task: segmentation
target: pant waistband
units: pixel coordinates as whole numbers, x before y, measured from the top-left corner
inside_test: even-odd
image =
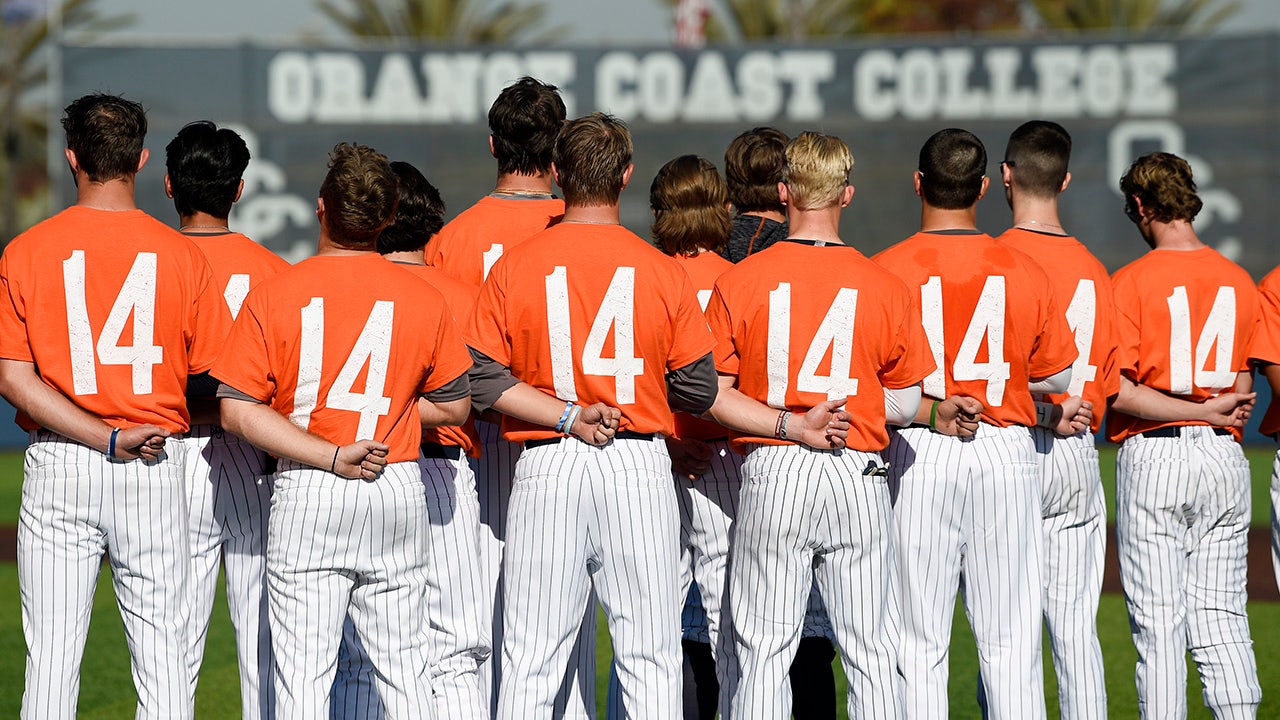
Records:
[[[429,442],[421,444],[421,452],[423,457],[427,459],[442,459],[446,460],[457,461],[461,459],[463,454],[462,448],[458,446],[447,446]]]
[[[1169,426],[1138,433],[1145,438],[1178,438],[1182,436],[1182,431],[1184,427],[1206,427],[1204,426]],[[1213,427],[1212,430],[1215,435],[1223,436],[1232,434],[1231,429],[1217,427]]]
[[[614,436],[614,440],[622,439],[651,441],[655,437],[654,433],[642,433],[631,431],[619,431]],[[524,441],[524,448],[531,448],[560,443],[566,436],[559,436],[557,437]]]

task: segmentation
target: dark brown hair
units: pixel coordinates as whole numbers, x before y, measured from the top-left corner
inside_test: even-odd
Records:
[[[397,161],[390,164],[398,180],[398,202],[393,220],[379,235],[376,242],[377,249],[380,254],[421,250],[432,237],[444,226],[445,205],[438,191],[415,166],[406,162]]]
[[[725,173],[730,201],[740,213],[773,211],[785,212],[778,193],[778,184],[782,178],[782,171],[785,160],[785,150],[789,140],[786,134],[772,127],[757,127],[739,135],[730,142],[725,153]]]
[[[696,155],[684,155],[667,162],[655,176],[650,189],[650,205],[655,217],[652,227],[652,235],[659,248],[668,255],[692,255],[704,250],[718,251],[727,240],[732,223],[727,207],[727,192],[725,183],[713,163]]]
[[[1120,187],[1128,206],[1132,197],[1137,197],[1151,214],[1152,219],[1162,222],[1169,222],[1176,220],[1193,221],[1204,205],[1199,197],[1189,164],[1183,159],[1173,154],[1162,152],[1154,152],[1139,157],[1128,169],[1120,181]]]
[[[91,182],[103,182],[133,176],[137,172],[147,128],[147,121],[144,109],[140,104],[117,96],[95,93],[78,98],[66,107],[61,121],[66,137],[66,147],[74,152],[80,170],[86,173]]]
[[[1011,134],[1005,152],[1005,160],[1010,163],[1012,184],[1029,195],[1042,198],[1055,198],[1066,178],[1072,145],[1071,137],[1061,125],[1052,121],[1034,120],[1020,126]]]
[[[367,146],[358,144],[340,143],[331,151],[328,171],[322,183],[319,194],[324,203],[324,223],[330,237],[336,244],[350,249],[373,250],[378,236],[393,219],[398,199],[398,180],[386,156]]]
[[[929,138],[920,151],[918,168],[921,173],[921,187],[923,198],[930,206],[945,210],[959,210],[974,206],[981,196],[982,180],[986,173],[987,155],[982,142],[973,133],[960,129],[950,128],[939,131]]]
[[[633,148],[631,135],[626,125],[614,116],[599,112],[567,122],[557,137],[553,158],[557,173],[557,180],[563,192],[566,204],[582,206],[616,205],[623,187],[623,176],[632,159]]]
[[[555,86],[541,82],[531,77],[524,77],[505,88],[490,107],[488,121],[500,173],[514,173],[534,175],[549,171],[556,137],[566,117],[566,108]]]

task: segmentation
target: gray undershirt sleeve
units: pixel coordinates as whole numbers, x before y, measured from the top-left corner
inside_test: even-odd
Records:
[[[471,394],[471,384],[469,378],[469,372],[460,375],[445,385],[427,393],[423,396],[429,401],[435,403],[452,402],[466,397]]]
[[[477,415],[491,409],[494,403],[509,389],[519,383],[507,367],[472,348],[468,348],[473,360],[473,366],[468,374],[470,382],[473,409]]]
[[[713,405],[718,393],[718,377],[714,364],[713,355],[709,353],[701,358],[681,368],[672,371],[666,375],[669,407],[675,411],[683,411],[699,417]]]
[[[261,404],[265,404],[265,401],[255,398],[236,389],[222,382],[218,387],[216,393],[216,397],[220,399],[232,399]]]

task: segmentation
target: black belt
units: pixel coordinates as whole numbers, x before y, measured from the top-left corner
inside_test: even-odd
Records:
[[[1202,426],[1169,426],[1139,433],[1142,436],[1148,438],[1180,438],[1183,427],[1204,427]],[[1233,435],[1232,430],[1225,428],[1213,427],[1212,429],[1215,435]]]
[[[421,452],[423,457],[427,459],[440,459],[456,461],[460,460],[463,454],[462,448],[457,446],[446,446],[435,443],[428,442],[421,445]]]
[[[654,433],[643,433],[632,431],[620,431],[615,434],[613,439],[645,440],[650,441],[655,437]],[[557,437],[529,440],[524,441],[524,448],[530,448],[554,444],[561,442],[565,436],[557,436]]]

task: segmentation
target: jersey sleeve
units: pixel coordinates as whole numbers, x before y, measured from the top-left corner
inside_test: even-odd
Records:
[[[464,333],[465,344],[504,366],[510,367],[511,361],[510,334],[506,325],[506,288],[505,257],[496,263],[481,290]]]
[[[267,308],[258,300],[261,296],[256,289],[250,292],[240,313],[234,323],[210,372],[219,381],[266,404],[274,398],[276,387],[275,377],[271,370],[264,321],[267,317]]]
[[[5,252],[0,258],[0,358],[31,362],[33,358],[28,340],[25,318],[26,312],[25,304],[21,289],[21,280],[13,274],[15,269],[11,252]]]
[[[932,355],[918,306],[913,302],[904,288],[903,310],[899,314],[898,328],[892,337],[888,339],[889,352],[886,361],[878,373],[881,386],[890,389],[899,389],[909,387],[921,381],[936,369],[936,363]]]
[[[1258,342],[1264,310],[1261,301],[1260,294],[1251,282],[1240,287],[1249,311],[1246,317],[1251,316],[1253,320],[1246,320],[1241,329],[1244,334],[1243,342],[1237,347],[1245,351],[1238,352],[1235,370],[1239,372],[1247,372],[1250,368],[1250,360],[1252,356],[1252,349]]]
[[[419,390],[421,394],[429,393],[447,385],[468,372],[472,365],[472,360],[460,333],[443,304],[441,298],[441,311],[437,325],[433,349],[432,362]]]
[[[1261,302],[1259,322],[1249,354],[1252,359],[1269,364],[1280,364],[1280,268],[1265,276],[1259,286]],[[4,264],[0,262],[0,269]],[[6,327],[0,324],[0,328]]]
[[[1078,355],[1073,332],[1066,320],[1065,314],[1060,308],[1048,278],[1041,269],[1029,259],[1022,263],[1029,275],[1027,281],[1039,288],[1037,308],[1037,331],[1032,344],[1028,367],[1028,377],[1033,380],[1049,377],[1071,366]]]
[[[1141,310],[1141,299],[1137,295],[1131,281],[1124,275],[1119,274],[1113,277],[1113,294],[1115,311],[1116,353],[1117,372],[1136,381],[1140,364]]]
[[[717,282],[708,304],[705,316],[713,337],[715,366],[718,373],[730,376],[739,376],[739,356],[733,335],[733,329],[731,317],[720,287]]]
[[[230,310],[220,292],[211,270],[202,253],[196,251],[192,253],[195,268],[194,275],[197,293],[191,308],[192,318],[192,337],[189,344],[188,361],[190,375],[207,371],[213,366],[232,323]]]
[[[694,289],[685,271],[677,266],[676,270],[680,279],[678,302],[673,325],[674,337],[667,363],[667,370],[674,370],[684,367],[713,352],[715,344],[710,333],[706,316],[702,310]]]

